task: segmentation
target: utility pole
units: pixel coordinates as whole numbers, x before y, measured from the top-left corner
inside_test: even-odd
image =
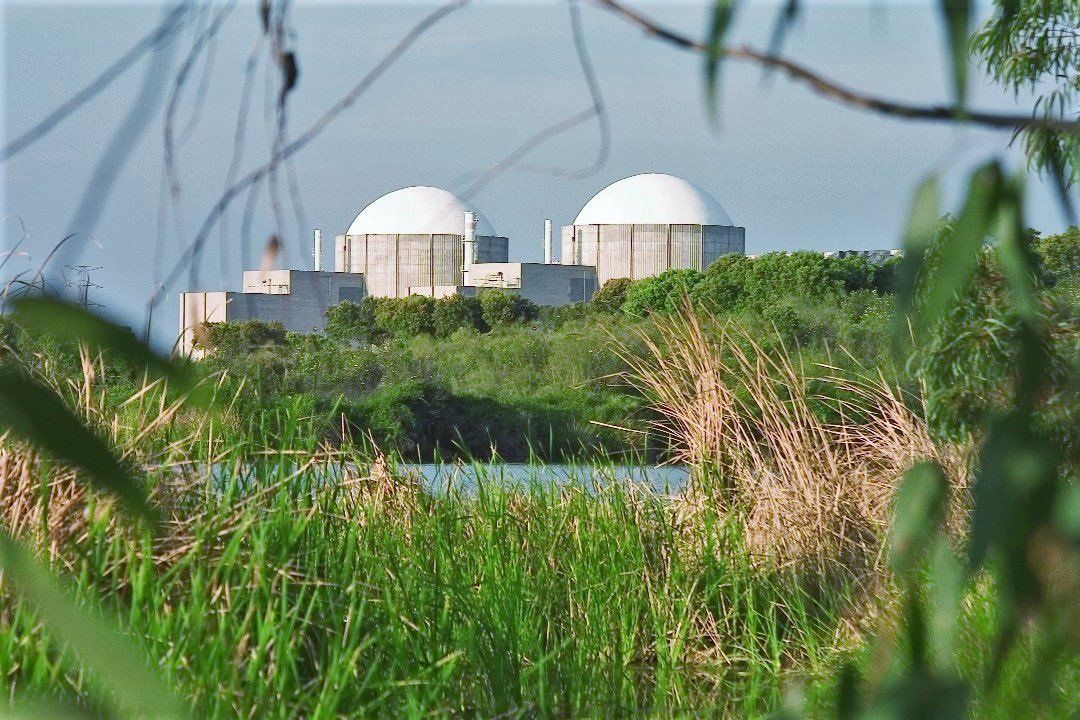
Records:
[[[68,265],[64,268],[75,275],[74,279],[69,279],[65,273],[65,289],[72,290],[76,301],[84,310],[88,310],[92,307],[99,307],[100,303],[90,301],[90,291],[100,289],[101,286],[91,281],[91,273],[103,269],[99,266],[95,267],[84,265]]]

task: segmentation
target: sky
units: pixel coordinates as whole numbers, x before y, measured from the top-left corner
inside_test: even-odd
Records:
[[[509,243],[511,260],[541,260],[544,218],[568,225],[587,200],[610,182],[641,172],[665,172],[688,179],[712,193],[746,232],[747,252],[897,248],[913,190],[930,172],[943,174],[949,208],[956,206],[969,169],[994,156],[1021,170],[1025,160],[1007,131],[895,119],[838,105],[789,80],[746,63],[724,64],[718,112],[707,109],[700,58],[648,37],[613,14],[585,3],[581,10],[585,39],[610,122],[610,155],[601,169],[584,178],[564,175],[592,165],[601,142],[597,121],[585,122],[537,147],[522,164],[499,173],[471,199]],[[297,204],[282,177],[280,210],[276,214],[264,187],[253,203],[245,236],[243,194],[225,212],[226,226],[211,233],[195,277],[186,272],[154,313],[153,340],[165,348],[177,334],[179,290],[239,289],[241,268],[257,265],[267,237],[277,232],[284,240],[279,267],[311,268],[311,230],[340,234],[365,205],[396,188],[426,183],[458,192],[540,130],[591,106],[590,94],[576,56],[566,2],[476,2],[438,22],[354,103],[293,159]],[[242,2],[226,16],[216,40],[198,58],[176,103],[176,201],[163,186],[163,109],[173,89],[172,81],[199,33],[221,6],[207,10],[156,53],[149,54],[29,148],[0,165],[0,253],[27,235],[0,275],[31,277],[61,239],[74,232],[50,265],[55,283],[76,282],[79,274],[61,265],[91,267],[91,298],[107,314],[141,330],[154,284],[166,276],[222,194],[232,158],[245,66],[260,33],[255,4]],[[164,16],[157,3],[22,4],[1,0],[0,136],[6,143],[52,112],[145,36]],[[903,102],[948,103],[950,74],[936,8],[927,4],[809,2],[786,40],[783,53],[850,87]],[[300,76],[290,101],[289,130],[294,135],[306,129],[361,78],[427,13],[433,4],[295,3],[289,44],[297,52]],[[264,62],[256,69],[241,166],[246,171],[267,160],[274,137],[267,110],[272,78]],[[739,11],[728,41],[766,47],[778,6],[753,2]],[[632,3],[657,20],[693,37],[705,34],[708,5]],[[1048,184],[1030,182],[1026,223],[1046,232],[1060,231],[1066,223]],[[972,107],[1028,112],[1030,99],[1016,98],[976,72],[970,81]],[[332,267],[332,246],[328,241],[323,266]]]

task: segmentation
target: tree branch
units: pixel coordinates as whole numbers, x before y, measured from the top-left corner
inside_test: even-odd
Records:
[[[757,50],[748,46],[722,48],[721,55],[725,58],[752,62],[784,73],[793,81],[804,83],[817,93],[845,105],[905,119],[969,123],[996,128],[1036,128],[1058,132],[1080,134],[1080,122],[1061,119],[983,112],[942,105],[933,106],[911,105],[864,94],[843,86],[799,64],[774,54]],[[597,5],[610,11],[642,29],[646,34],[679,48],[705,54],[710,53],[707,45],[664,27],[637,11],[628,7],[617,0],[593,0]]]

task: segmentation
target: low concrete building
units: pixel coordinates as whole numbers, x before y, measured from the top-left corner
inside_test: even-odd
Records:
[[[325,314],[328,308],[342,301],[360,302],[366,295],[364,276],[359,274],[289,270],[244,271],[242,292],[221,291],[180,293],[180,334],[175,352],[196,357],[202,354],[195,346],[196,333],[201,325],[209,323],[255,320],[281,323],[287,330],[306,333],[321,331],[325,324]]]
[[[591,266],[556,265],[540,263],[506,262],[502,263],[474,263],[468,273],[467,284],[477,289],[496,288],[509,290],[541,306],[555,306],[588,301],[597,289],[596,269]]]

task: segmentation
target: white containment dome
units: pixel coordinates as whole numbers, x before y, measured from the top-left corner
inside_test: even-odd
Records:
[[[413,186],[394,191],[380,197],[371,203],[358,214],[347,231],[346,235],[392,234],[441,234],[464,235],[464,211],[473,211],[477,218],[476,234],[494,236],[495,232],[490,224],[474,206],[446,190],[427,186]]]
[[[425,186],[415,186],[394,191],[378,198],[360,212],[344,234],[335,237],[335,272],[364,274],[366,294],[376,297],[404,297],[416,291],[435,297],[438,288],[463,286],[465,265],[480,262],[506,262],[508,250],[508,238],[496,235],[488,220],[472,205],[446,190]],[[472,257],[465,259],[466,212],[475,215],[476,226],[467,246]]]
[[[619,180],[600,191],[583,207],[572,225],[562,228],[562,264],[594,266],[600,285],[614,278],[638,279],[657,275],[671,269],[694,269],[703,270],[723,254],[745,252],[745,228],[736,227],[719,202],[703,189],[689,182],[667,174],[646,173]]]
[[[677,224],[730,226],[734,223],[719,202],[703,189],[685,180],[667,174],[647,173],[629,177],[610,184],[594,196],[582,209],[575,220],[573,225],[657,224]]]

